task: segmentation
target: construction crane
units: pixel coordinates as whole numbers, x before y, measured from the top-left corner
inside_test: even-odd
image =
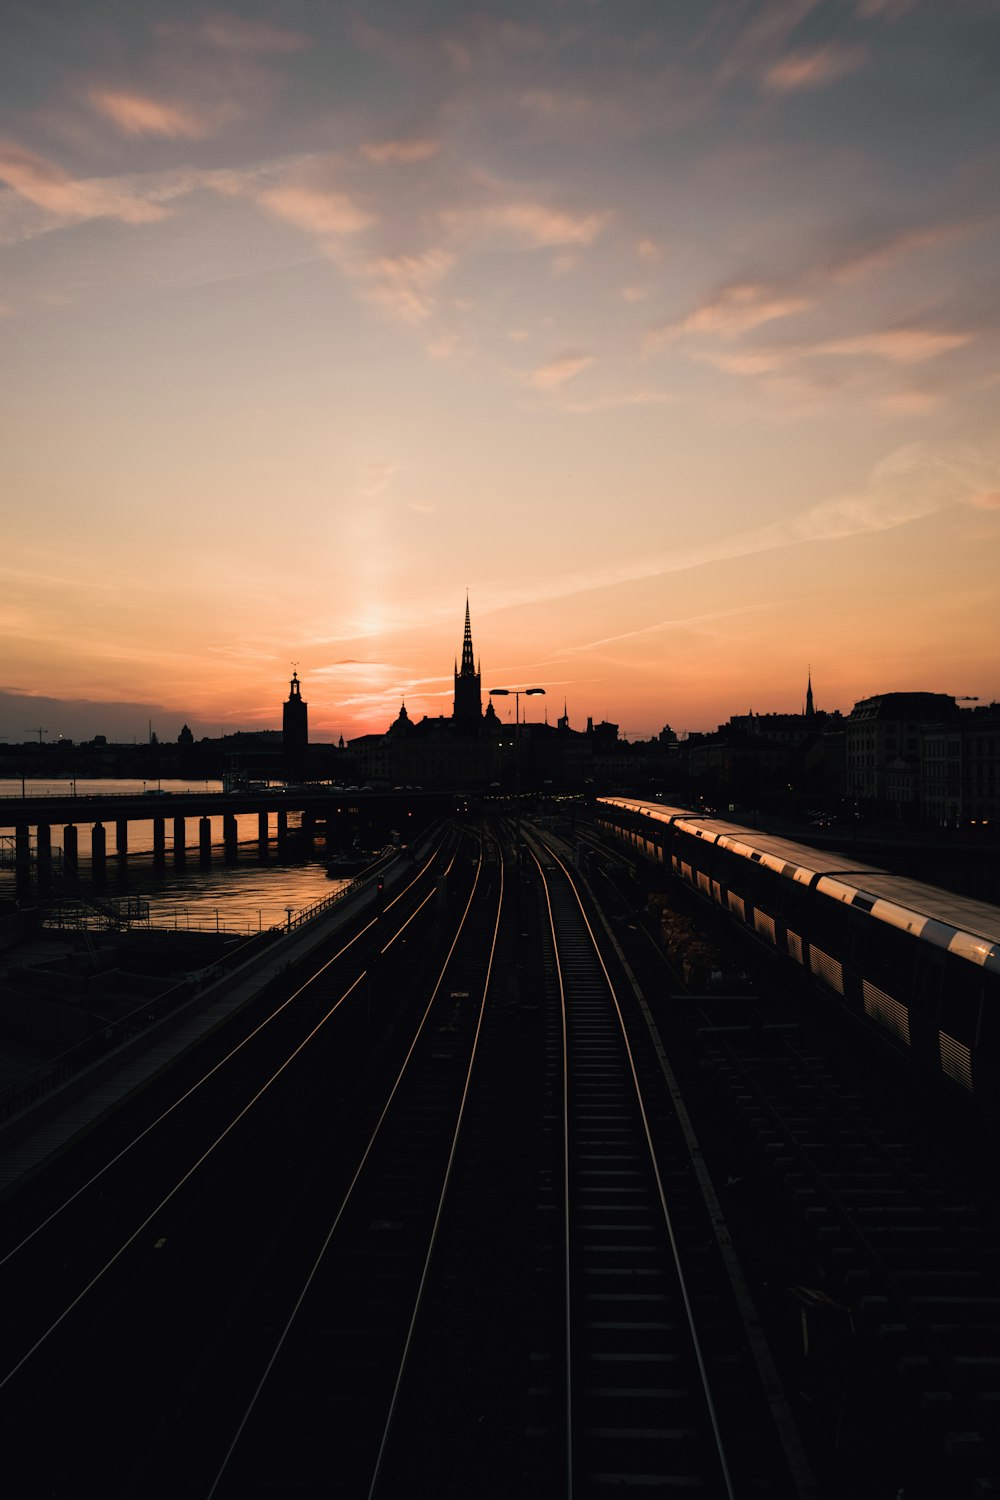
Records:
[[[43,727],[31,727],[29,732],[38,734],[40,745],[42,742],[42,736],[49,731]]]

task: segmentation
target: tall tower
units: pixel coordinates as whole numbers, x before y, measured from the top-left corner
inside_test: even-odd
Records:
[[[805,709],[805,714],[806,718],[813,718],[815,713],[812,687],[811,682],[811,666],[807,674],[807,691]]]
[[[462,654],[460,668],[457,659],[455,664],[454,687],[453,724],[458,733],[477,733],[482,722],[481,675],[474,658],[468,597],[467,596]]]
[[[307,703],[301,699],[301,687],[297,674],[293,671],[289,696],[283,707],[283,732],[282,747],[286,768],[296,774],[302,774],[308,745],[308,726]]]

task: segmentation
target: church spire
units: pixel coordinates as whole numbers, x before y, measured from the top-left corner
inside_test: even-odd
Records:
[[[811,664],[807,671],[807,690],[805,712],[805,716],[809,718],[813,717],[815,712],[811,679]]]
[[[473,651],[470,614],[468,594],[467,595],[461,669],[460,675],[464,677],[475,675],[476,670]]]
[[[460,668],[456,663],[453,723],[460,732],[478,732],[482,719],[481,676],[477,668],[473,649],[469,600],[467,594],[461,662]]]

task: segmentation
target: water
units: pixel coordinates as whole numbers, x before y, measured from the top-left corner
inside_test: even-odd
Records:
[[[326,876],[326,850],[320,840],[314,846],[291,843],[288,856],[277,856],[275,818],[271,816],[266,857],[260,858],[257,813],[237,815],[240,848],[234,861],[222,857],[222,816],[212,817],[212,860],[207,866],[200,861],[198,848],[189,846],[184,864],[174,864],[168,839],[167,862],[157,867],[153,861],[153,815],[170,818],[170,800],[150,798],[150,819],[129,821],[129,857],[119,860],[114,854],[114,824],[106,825],[108,840],[107,870],[99,891],[108,898],[138,897],[148,902],[151,927],[251,933],[279,924],[334,892],[344,883]],[[166,792],[221,791],[221,782],[163,780],[155,783],[124,779],[29,780],[24,786],[29,796],[127,794],[139,796],[154,787]],[[80,881],[89,882],[93,812],[82,803],[78,827]],[[0,779],[0,835],[12,836],[14,827],[4,821],[4,799],[22,796],[21,779]],[[14,897],[16,884],[13,870],[0,868],[0,897]],[[61,827],[52,826],[52,844],[56,872],[60,865]],[[294,833],[294,818],[290,818],[290,831]]]

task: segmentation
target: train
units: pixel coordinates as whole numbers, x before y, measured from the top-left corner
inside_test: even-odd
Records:
[[[617,795],[595,799],[595,819],[602,832],[667,870],[730,916],[737,926],[814,983],[898,1053],[907,1056],[934,1087],[973,1102],[977,1112],[997,1126],[1000,1115],[1000,909],[854,860],[844,853],[828,852],[692,811]]]

